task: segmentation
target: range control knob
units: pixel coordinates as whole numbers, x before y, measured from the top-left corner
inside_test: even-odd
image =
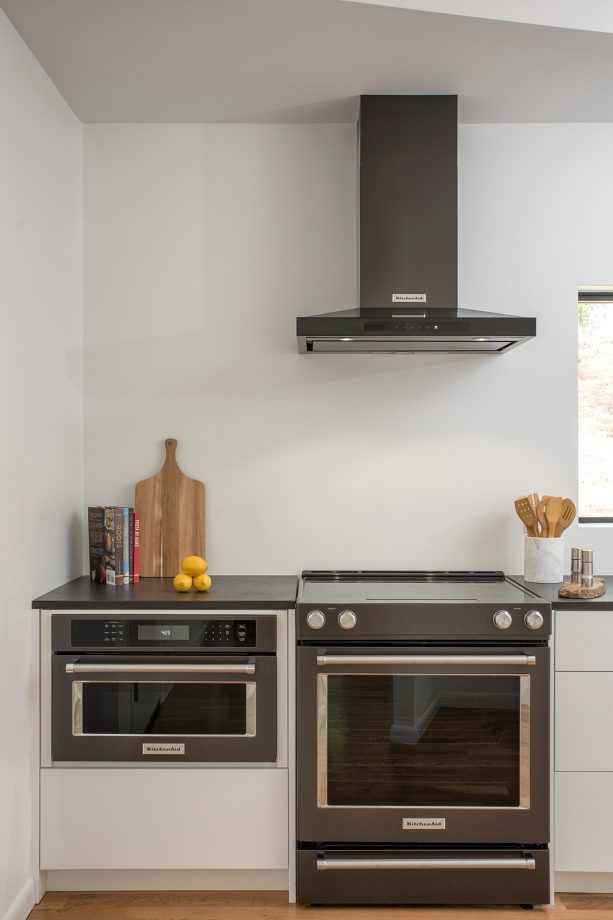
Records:
[[[356,626],[357,622],[357,616],[352,610],[346,609],[339,613],[338,618],[338,622],[341,627],[346,630],[352,629]]]
[[[314,609],[307,614],[306,621],[308,626],[312,629],[318,630],[324,626],[326,621],[325,614],[320,609]]]
[[[541,612],[537,610],[530,610],[525,614],[524,621],[527,627],[531,629],[538,629],[542,627],[544,622],[543,616]]]
[[[508,629],[512,624],[512,617],[509,611],[504,609],[502,609],[495,612],[493,619],[494,625],[499,629]]]

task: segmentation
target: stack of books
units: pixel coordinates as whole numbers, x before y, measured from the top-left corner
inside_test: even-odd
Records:
[[[140,519],[133,508],[112,506],[89,506],[88,511],[90,577],[92,582],[118,586],[138,582],[140,578]]]

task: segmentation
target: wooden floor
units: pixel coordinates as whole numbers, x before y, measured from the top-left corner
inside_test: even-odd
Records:
[[[519,908],[397,907],[378,908],[368,907],[328,907],[308,908],[287,904],[287,894],[283,892],[102,892],[98,893],[48,892],[30,915],[30,920],[52,920],[57,917],[66,920],[457,920],[527,920],[531,917],[547,920],[613,920],[613,895],[562,894],[557,896],[555,907],[529,912]]]

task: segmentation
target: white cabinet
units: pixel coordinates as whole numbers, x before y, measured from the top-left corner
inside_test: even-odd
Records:
[[[613,729],[611,731],[613,698],[613,672],[557,672],[555,679],[555,771],[613,771]]]
[[[613,773],[560,772],[556,774],[555,803],[555,867],[557,871],[570,872],[592,872],[613,873]]]
[[[557,611],[555,615],[555,779],[555,867],[558,872],[613,873],[613,732],[610,727],[613,723],[613,604],[611,610]]]
[[[284,769],[143,769],[51,768],[41,770],[41,869],[288,869],[288,771]]]
[[[611,610],[557,611],[555,615],[555,663],[556,671],[613,671],[613,603]]]

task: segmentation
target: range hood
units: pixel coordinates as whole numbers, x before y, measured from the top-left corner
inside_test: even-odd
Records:
[[[458,308],[457,271],[457,96],[361,95],[358,127],[359,185],[359,307],[297,318],[298,349],[302,353],[461,353],[502,354],[536,335],[536,318]]]

